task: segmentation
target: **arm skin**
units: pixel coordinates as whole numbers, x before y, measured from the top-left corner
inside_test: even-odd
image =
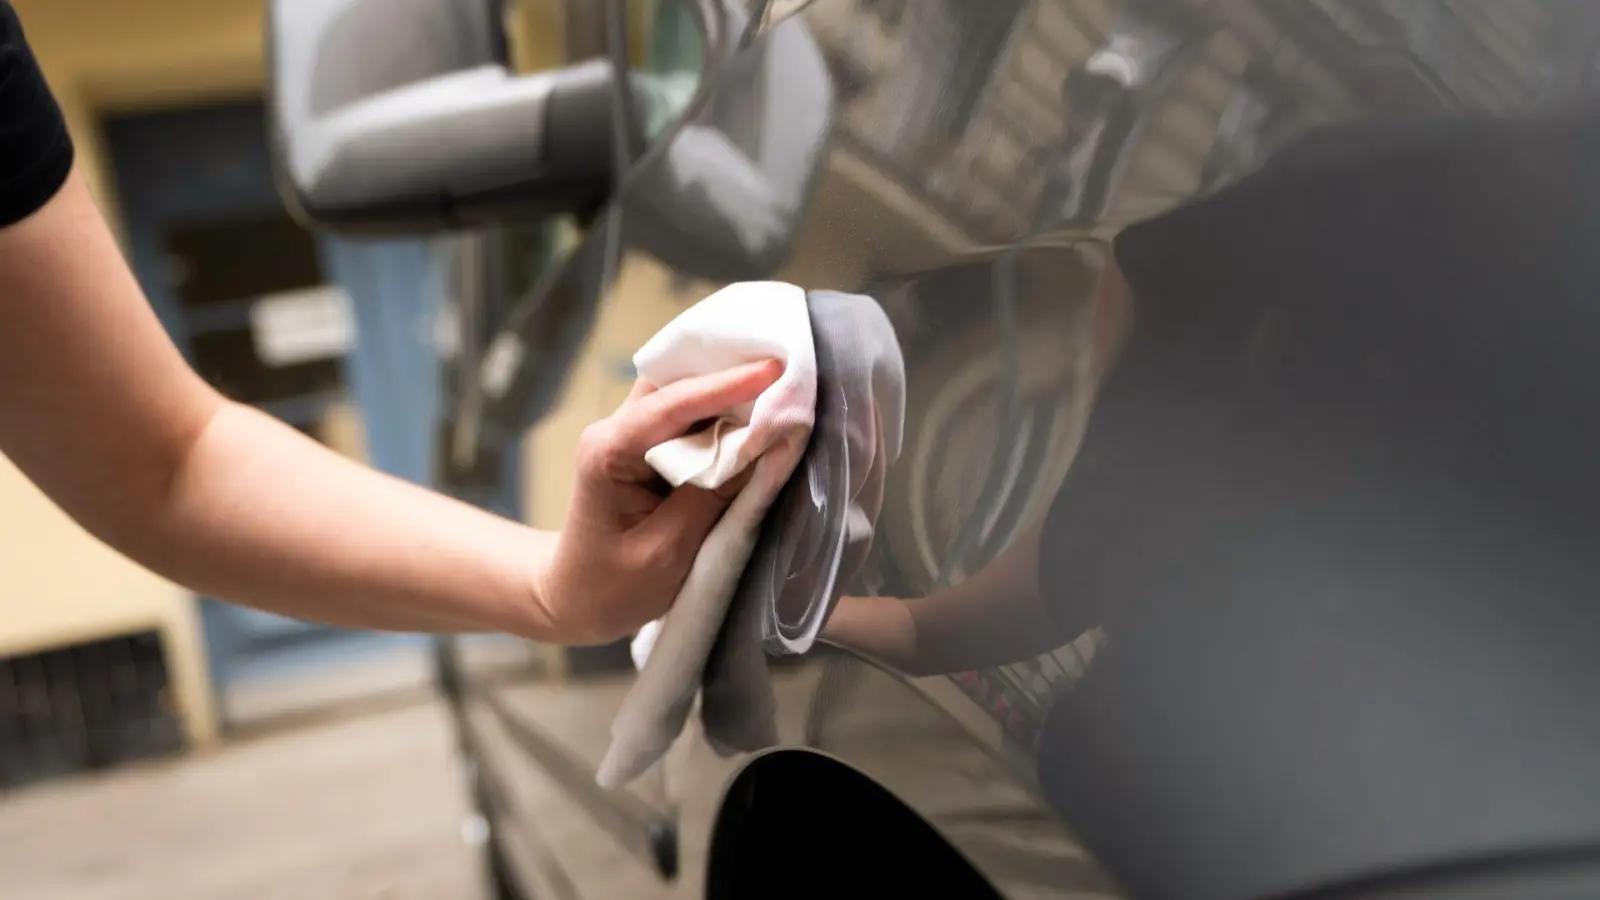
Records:
[[[157,573],[199,591],[268,611],[344,626],[444,632],[503,630],[539,640],[563,640],[538,593],[536,576],[554,550],[555,535],[533,530],[357,465],[271,418],[221,397],[192,372],[157,321],[76,171],[60,192],[35,215],[0,232],[0,450],[75,520],[103,542]]]

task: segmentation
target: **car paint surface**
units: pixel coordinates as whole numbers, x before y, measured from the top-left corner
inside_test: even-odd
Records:
[[[1110,241],[1121,229],[1236,181],[1313,127],[1362,120],[1510,114],[1564,102],[1591,91],[1600,39],[1600,6],[1557,0],[1371,2],[1230,0],[1122,3],[1106,0],[818,0],[767,4],[758,28],[711,38],[749,47],[711,47],[699,91],[736,91],[740,56],[787,35],[815,45],[836,106],[815,180],[795,214],[798,231],[774,276],[810,287],[868,292],[893,320],[907,364],[907,423],[902,457],[890,477],[871,560],[849,592],[915,598],[950,589],[984,568],[1043,518],[1076,457],[1096,396],[1091,363],[1095,304]],[[1071,814],[1040,793],[1038,750],[1054,702],[1092,673],[1116,637],[1090,621],[1058,647],[977,670],[917,677],[832,647],[781,669],[779,696],[786,745],[823,751],[867,773],[931,823],[1007,897],[1128,896],[1129,871],[1114,871],[1076,836]],[[551,786],[588,779],[605,743],[603,714],[592,732],[544,738],[517,732],[562,700],[545,687],[471,672],[461,710],[467,739],[502,800],[497,833],[537,896],[698,896],[710,822],[726,781],[742,760],[718,760],[695,734],[684,738],[663,770],[617,796]],[[591,840],[553,845],[548,829],[513,808],[545,795],[597,826]],[[1310,863],[1249,882],[1254,890],[1310,889],[1320,875]],[[573,880],[573,854],[606,855],[617,880],[601,885]],[[654,875],[663,828],[674,836],[677,882]],[[716,105],[691,106],[694,125],[733,127]],[[1171,880],[1136,878],[1148,896],[1177,896]],[[1246,896],[1212,879],[1188,896]],[[1193,863],[1208,878],[1215,864]]]

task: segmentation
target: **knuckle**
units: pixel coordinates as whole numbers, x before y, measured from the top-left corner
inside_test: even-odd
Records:
[[[668,389],[662,390],[631,401],[629,411],[631,418],[641,423],[652,426],[671,416],[675,405],[674,400],[675,395]]]
[[[608,419],[589,424],[581,433],[577,445],[578,468],[582,472],[597,474],[604,474],[614,467],[617,455],[615,431]]]

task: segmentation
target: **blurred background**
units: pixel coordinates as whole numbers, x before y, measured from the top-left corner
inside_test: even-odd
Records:
[[[471,897],[480,885],[449,723],[434,693],[432,648],[427,638],[332,629],[218,604],[143,571],[90,538],[0,457],[0,829],[0,865],[7,897]],[[340,452],[416,482],[429,481],[440,406],[439,348],[452,335],[439,304],[482,234],[420,239],[341,239],[304,231],[284,209],[270,172],[263,95],[264,4],[259,0],[17,0],[16,7],[69,120],[82,167],[162,321],[193,365],[228,395],[264,408]],[[552,414],[526,440],[487,505],[544,527],[559,524],[567,500],[573,444],[583,425],[613,409],[632,383],[631,352],[690,299],[688,289],[642,259],[629,259]],[[578,21],[560,0],[520,0],[501,9],[517,69],[554,65],[593,38],[598,21]],[[566,653],[483,637],[473,658],[514,667],[538,666],[555,679],[582,667],[606,669],[626,660],[616,648]],[[492,238],[537,256],[563,240],[560,224]],[[647,26],[654,3],[630,5]]]

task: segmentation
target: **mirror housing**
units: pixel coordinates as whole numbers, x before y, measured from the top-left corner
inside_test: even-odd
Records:
[[[746,48],[724,45],[713,67],[714,90],[698,89],[707,102],[692,104],[692,114],[651,148],[625,188],[626,215],[622,226],[629,246],[644,250],[684,273],[713,281],[727,282],[768,278],[788,260],[820,177],[837,111],[837,95],[822,52],[803,17],[792,17],[773,26]],[[724,35],[739,35],[748,23],[747,18],[731,15],[712,31]]]
[[[271,0],[268,12],[269,119],[275,174],[287,206],[306,224],[336,232],[376,234],[423,233],[598,209],[613,187],[612,70],[604,60],[528,75],[513,74],[496,55],[496,29],[488,3],[452,0]]]

